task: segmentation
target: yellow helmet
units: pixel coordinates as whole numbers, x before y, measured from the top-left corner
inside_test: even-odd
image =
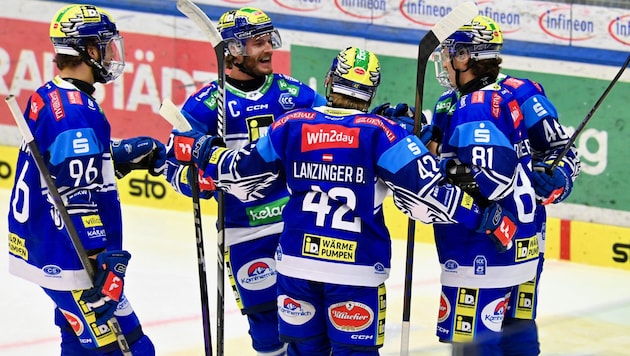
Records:
[[[244,7],[237,10],[231,10],[224,13],[219,19],[217,27],[219,32],[224,40],[226,41],[228,53],[232,55],[247,55],[245,50],[246,40],[250,38],[255,38],[263,35],[270,34],[271,38],[272,48],[275,49],[281,47],[282,43],[280,35],[273,25],[270,18],[266,13],[259,9],[251,7]]]
[[[338,93],[359,99],[363,101],[369,102],[374,98],[378,86],[380,82],[380,66],[379,61],[376,55],[369,51],[354,47],[349,47],[339,53],[333,61],[329,72],[326,78],[326,83],[329,93]]]

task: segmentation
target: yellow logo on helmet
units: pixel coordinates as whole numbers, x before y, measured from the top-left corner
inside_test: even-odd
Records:
[[[339,54],[338,61],[338,65],[336,71],[338,75],[359,85],[376,86],[379,84],[380,78],[380,66],[377,57],[371,52],[354,47],[350,47]]]
[[[49,33],[51,37],[72,37],[80,35],[78,29],[81,25],[89,23],[97,23],[101,21],[101,16],[106,14],[113,23],[113,18],[104,10],[91,5],[69,5],[58,11],[50,25]]]

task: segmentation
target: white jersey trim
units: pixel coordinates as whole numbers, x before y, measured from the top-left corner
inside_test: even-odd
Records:
[[[444,264],[441,264],[442,271],[440,280],[442,285],[452,287],[494,288],[498,288],[517,285],[531,280],[535,277],[538,263],[537,259],[510,266],[487,266],[484,275],[475,275],[475,268],[472,266],[460,266],[455,270],[447,270]]]
[[[54,275],[47,275],[42,269],[28,263],[22,259],[13,255],[9,255],[9,272],[15,276],[22,278],[48,289],[64,291],[88,289],[92,287],[92,282],[88,276],[87,271],[83,269],[79,270],[63,270],[59,273]]]
[[[382,284],[389,277],[390,269],[386,268],[381,273],[376,273],[374,266],[353,265],[331,262],[320,261],[294,256],[282,255],[279,261],[276,257],[276,268],[278,272],[286,276],[313,281],[343,285],[376,287]]]
[[[226,246],[232,246],[244,242],[264,237],[275,234],[280,234],[284,227],[284,222],[280,222],[276,223],[263,225],[257,227],[235,228],[225,228],[225,242]]]

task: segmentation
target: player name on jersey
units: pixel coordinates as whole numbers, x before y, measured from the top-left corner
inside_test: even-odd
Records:
[[[364,171],[363,167],[356,167],[348,165],[343,165],[309,162],[301,162],[297,161],[293,163],[293,177],[297,179],[307,179],[325,181],[338,182],[357,183],[361,184],[364,183]]]

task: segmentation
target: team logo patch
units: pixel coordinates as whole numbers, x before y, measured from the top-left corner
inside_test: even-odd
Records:
[[[482,309],[481,316],[482,323],[489,329],[495,332],[500,332],[502,324],[505,314],[507,306],[507,300],[504,298],[500,298],[493,301],[488,304]]]
[[[353,332],[361,331],[369,327],[372,323],[374,319],[374,313],[370,307],[365,304],[358,302],[349,301],[334,304],[328,307],[328,317],[334,327],[340,331]]]
[[[291,325],[303,325],[313,318],[316,311],[314,306],[310,303],[304,301],[293,299],[286,295],[279,295],[277,299],[278,314],[282,320]]]
[[[241,267],[237,272],[237,278],[239,285],[248,290],[260,290],[268,288],[274,285],[276,281],[277,273],[274,267],[276,262],[270,258],[263,258],[261,259],[257,259],[250,262]]]

